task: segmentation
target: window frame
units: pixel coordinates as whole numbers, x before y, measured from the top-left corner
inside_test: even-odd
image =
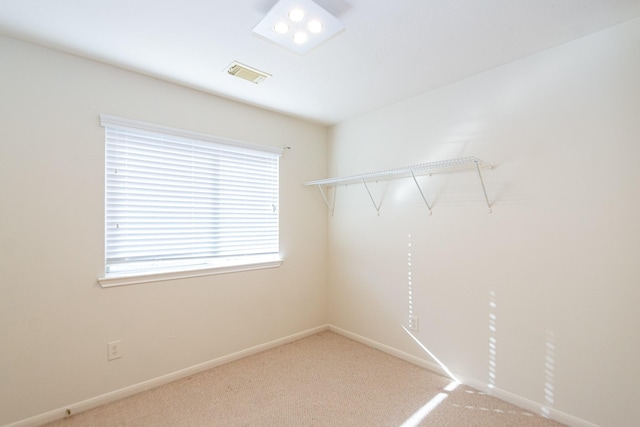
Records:
[[[109,287],[171,280],[262,269],[279,267],[283,261],[280,251],[276,254],[256,255],[245,258],[220,258],[204,264],[170,267],[164,267],[157,269],[132,272],[128,271],[107,272],[106,245],[107,231],[105,222],[105,228],[103,234],[105,240],[104,275],[98,278],[98,283],[103,287]],[[191,139],[200,142],[210,142],[215,144],[260,151],[282,157],[283,148],[259,145],[213,136],[207,134],[179,129],[166,126],[147,123],[119,117],[100,114],[100,124],[104,127],[105,143],[106,148],[107,128],[129,128],[138,131],[158,133],[168,136]],[[105,161],[105,202],[103,214],[107,214],[106,158]],[[278,235],[280,233],[278,224]]]

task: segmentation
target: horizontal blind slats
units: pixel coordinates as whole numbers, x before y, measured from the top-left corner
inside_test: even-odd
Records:
[[[279,237],[278,190],[278,170],[279,156],[275,153],[149,132],[141,130],[122,129],[106,125],[106,255],[107,265],[134,263],[138,269],[147,262],[198,260],[221,257],[240,257],[250,255],[277,254]]]

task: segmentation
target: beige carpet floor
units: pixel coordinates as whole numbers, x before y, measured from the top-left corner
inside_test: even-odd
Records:
[[[47,427],[140,426],[400,426],[499,426],[549,427],[562,425],[462,385],[457,385],[449,379],[407,362],[334,333],[327,331],[248,357],[113,403],[48,424]]]

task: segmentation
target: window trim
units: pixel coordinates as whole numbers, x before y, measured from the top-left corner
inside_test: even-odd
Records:
[[[214,262],[210,262],[199,265],[193,265],[181,267],[170,267],[163,270],[154,271],[105,273],[96,280],[102,288],[197,277],[280,267],[284,260],[279,252],[278,254],[258,255],[239,258],[233,258],[219,259]],[[284,148],[254,144],[216,136],[123,118],[104,114],[100,114],[100,124],[104,127],[112,126],[126,127],[203,141],[262,151],[282,156]]]
[[[212,266],[208,265],[202,268],[195,268],[192,266],[187,269],[153,273],[147,273],[135,275],[126,273],[119,275],[108,275],[98,278],[98,283],[104,288],[163,281],[198,277],[263,269],[276,268],[280,267],[284,260],[280,257],[269,260],[257,261],[242,263],[229,263],[228,265],[216,266]]]

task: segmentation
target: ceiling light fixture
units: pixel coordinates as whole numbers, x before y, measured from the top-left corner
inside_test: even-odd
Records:
[[[311,0],[280,0],[254,28],[254,32],[272,41],[298,53],[303,54],[329,39],[344,29],[344,25],[335,17]]]

